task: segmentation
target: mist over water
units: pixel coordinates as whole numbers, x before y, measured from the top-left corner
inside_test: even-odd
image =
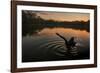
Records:
[[[31,62],[46,61],[54,61],[58,60],[56,61],[65,60],[76,60],[85,59],[89,59],[90,55],[89,56],[90,41],[89,43],[90,36],[89,32],[85,30],[74,29],[70,28],[57,27],[53,28],[44,28],[41,30],[37,31],[37,33],[34,33],[34,32],[30,35],[26,34],[28,35],[22,37],[22,62]],[[71,52],[71,54],[72,56],[67,55],[66,52],[68,48],[66,48],[65,41],[63,39],[56,35],[56,33],[58,33],[64,37],[68,40],[72,37],[75,37],[75,41],[77,42],[77,47],[73,48]]]

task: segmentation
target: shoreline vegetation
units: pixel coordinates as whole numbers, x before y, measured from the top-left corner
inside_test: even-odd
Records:
[[[38,17],[36,13],[33,13],[30,11],[23,10],[22,13],[22,28],[23,26],[22,31],[22,36],[26,36],[27,34],[30,35],[34,34],[35,32],[35,34],[45,28],[54,28],[58,27],[69,28],[80,30],[84,30],[88,32],[91,32],[89,31],[90,29],[89,30],[90,24],[90,20],[86,21],[60,21],[50,20],[46,20],[42,18],[39,16]]]

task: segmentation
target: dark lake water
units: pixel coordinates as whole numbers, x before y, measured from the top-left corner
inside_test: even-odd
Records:
[[[88,36],[90,36],[89,32],[88,32],[85,30],[74,29],[68,28],[60,28],[56,27],[58,28],[54,27],[56,28],[45,28],[40,31],[37,31],[36,35],[34,32],[32,35],[23,36],[22,41],[22,62],[31,62],[46,61],[54,61],[59,60],[57,61],[64,60],[74,60],[89,59],[90,55],[89,56],[90,52],[89,54],[90,42],[89,41],[90,37]],[[63,39],[56,35],[56,33],[58,33],[64,37],[68,40],[72,37],[75,37],[75,41],[77,42],[76,47],[72,49],[71,54],[71,56],[67,55],[66,52],[67,49],[65,45],[65,41]]]

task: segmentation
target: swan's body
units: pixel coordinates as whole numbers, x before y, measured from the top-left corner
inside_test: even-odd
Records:
[[[66,52],[69,54],[70,54],[70,50],[74,48],[75,46],[76,48],[76,43],[74,39],[74,37],[71,37],[69,41],[64,37],[57,33],[56,34],[65,41],[65,43],[67,50]]]

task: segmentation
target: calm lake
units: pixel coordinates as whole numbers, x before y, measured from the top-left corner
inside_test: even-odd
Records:
[[[54,61],[58,60],[56,61],[65,60],[74,60],[89,59],[90,55],[89,56],[90,52],[89,54],[90,44],[90,34],[89,32],[85,30],[75,29],[70,28],[66,28],[60,27],[62,28],[56,27],[52,28],[44,28],[41,30],[37,30],[37,33],[32,32],[34,33],[31,35],[27,35],[22,37],[22,62],[32,62],[47,61]],[[68,40],[72,37],[75,37],[75,42],[77,43],[77,47],[74,49],[73,49],[71,53],[74,56],[68,57],[70,56],[66,55],[66,51],[67,49],[65,45],[65,41],[57,35],[55,34],[58,33],[64,37]]]

